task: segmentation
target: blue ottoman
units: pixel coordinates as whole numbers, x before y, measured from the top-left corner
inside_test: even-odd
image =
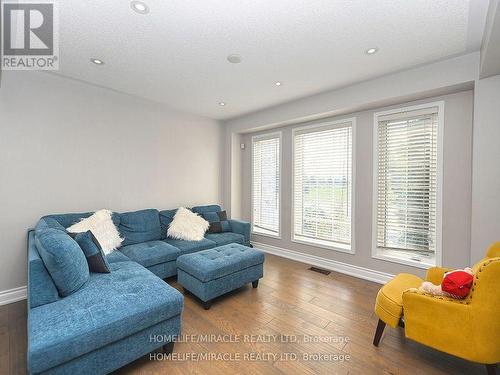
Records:
[[[264,256],[263,252],[245,246],[240,244],[233,243],[230,244],[190,254],[183,255],[177,258],[177,272],[179,284],[183,286],[185,290],[189,291],[201,300],[205,309],[210,309],[212,299],[241,287],[247,283],[252,282],[253,287],[257,288],[259,279],[263,276],[263,268]]]

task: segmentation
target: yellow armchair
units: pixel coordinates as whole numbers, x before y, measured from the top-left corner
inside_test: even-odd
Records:
[[[437,285],[441,284],[442,281],[445,273],[451,271],[452,269],[440,267],[433,267],[429,269],[428,268],[426,275],[425,280],[428,281],[432,282],[433,284]]]
[[[405,336],[418,342],[439,350],[471,361],[485,364],[489,374],[496,374],[496,364],[500,362],[500,241],[490,246],[485,258],[473,266],[474,274],[473,286],[468,296],[464,300],[433,296],[417,290],[423,280],[415,277],[414,286],[403,285],[398,289],[398,275],[381,289],[377,297],[375,311],[380,318],[374,340],[374,345],[378,346],[382,333],[386,323],[394,327],[395,315],[387,317],[386,310],[396,311],[394,305],[400,303],[401,321],[404,317]],[[426,280],[436,284],[440,284],[447,269],[439,267],[435,267],[428,270]],[[392,290],[392,299],[387,299],[386,289]],[[396,299],[394,295],[395,290],[398,290]]]

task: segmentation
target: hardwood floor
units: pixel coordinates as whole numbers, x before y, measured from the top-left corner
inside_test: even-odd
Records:
[[[473,364],[431,349],[405,339],[403,330],[386,328],[378,349],[372,345],[377,319],[373,312],[374,299],[381,285],[334,272],[324,275],[310,271],[308,265],[266,254],[265,273],[256,290],[250,285],[215,300],[210,310],[206,310],[190,295],[186,296],[182,330],[184,335],[218,335],[218,339],[230,334],[233,341],[239,338],[240,342],[198,342],[187,340],[175,344],[174,352],[178,359],[164,359],[161,354],[156,353],[156,360],[150,360],[149,354],[114,373],[119,374],[219,374],[223,373],[282,374],[485,374],[484,366]],[[25,301],[0,308],[0,374],[25,374],[26,358]],[[219,356],[213,360],[186,359],[189,354],[210,353]],[[327,357],[306,359],[303,354],[321,353]],[[325,343],[304,342],[304,337],[330,341]],[[256,353],[253,361],[248,357],[243,360],[244,353]],[[173,279],[170,284],[182,291],[182,289]]]
[[[26,353],[27,349],[26,344],[26,300],[22,301],[0,307],[0,374],[26,374]]]

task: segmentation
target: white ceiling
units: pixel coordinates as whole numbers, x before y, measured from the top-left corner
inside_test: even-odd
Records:
[[[174,108],[218,119],[230,118],[297,98],[447,57],[479,50],[489,0],[211,0],[143,0],[150,8],[150,14],[142,15],[131,11],[129,0],[60,0],[60,74],[166,104]],[[232,53],[240,54],[244,60],[239,64],[229,64],[225,58]],[[379,47],[379,52],[369,57],[363,52],[370,47]],[[98,67],[88,61],[92,57],[102,59],[106,64]],[[228,103],[223,108],[217,104],[221,101]],[[275,81],[284,82],[280,87],[275,86]]]

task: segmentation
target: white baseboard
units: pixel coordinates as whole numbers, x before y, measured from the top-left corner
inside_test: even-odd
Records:
[[[27,290],[26,286],[22,286],[24,287],[20,287],[12,289],[1,291],[0,292],[0,306],[8,304],[22,300],[27,298]]]
[[[302,253],[274,246],[252,241],[252,245],[256,248],[268,253],[297,261],[348,275],[378,283],[384,284],[391,280],[394,276],[394,275],[387,273],[349,264],[312,255]]]

